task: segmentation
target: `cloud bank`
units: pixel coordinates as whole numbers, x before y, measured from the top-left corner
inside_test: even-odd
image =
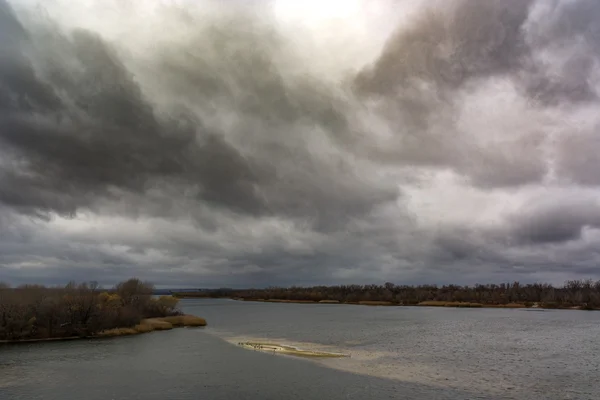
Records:
[[[177,1],[69,1],[0,0],[0,281],[53,283],[94,279],[107,284],[135,274],[163,286],[252,286],[362,282],[430,283],[535,280],[561,283],[565,278],[600,277],[600,157],[595,149],[600,141],[600,4],[594,0],[462,0],[424,3],[408,0],[331,2],[326,9],[282,0],[257,2]]]

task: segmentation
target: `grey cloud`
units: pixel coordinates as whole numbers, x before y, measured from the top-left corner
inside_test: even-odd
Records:
[[[475,91],[489,78],[517,77],[530,53],[523,27],[528,18],[532,1],[459,1],[438,9],[428,9],[408,27],[401,27],[389,40],[379,58],[356,77],[355,86],[360,95],[370,98],[384,98],[383,110],[397,139],[391,149],[373,149],[370,155],[390,162],[452,167],[471,178],[474,184],[484,187],[516,186],[539,181],[546,172],[546,166],[538,154],[524,158],[522,143],[505,142],[503,150],[475,147],[456,125],[456,115],[461,112],[463,94]],[[522,141],[531,141],[525,135]]]
[[[479,152],[474,151],[474,156],[459,164],[458,171],[464,171],[466,175],[470,177],[472,183],[479,187],[485,188],[506,187],[513,187],[541,181],[547,171],[546,163],[541,155],[542,149],[541,140],[537,139],[537,143],[525,140],[512,144],[510,152],[490,148]]]
[[[101,25],[72,29],[61,18],[34,18],[21,4],[16,15],[5,0],[0,0],[0,201],[0,278],[19,282],[97,279],[108,284],[135,274],[164,285],[248,286],[395,281],[401,283],[475,281],[516,277],[526,280],[545,273],[593,274],[598,257],[590,246],[576,254],[572,247],[600,227],[594,196],[582,195],[577,185],[597,186],[595,146],[597,134],[593,129],[572,136],[567,116],[597,104],[598,27],[596,2],[582,0],[565,2],[474,0],[442,2],[437,10],[424,5],[417,18],[397,29],[374,60],[366,60],[356,76],[321,76],[303,63],[307,51],[293,33],[277,27],[273,16],[262,8],[234,7],[224,15],[165,8],[155,33],[131,28],[126,35],[113,35]],[[550,191],[546,201],[537,200],[507,216],[497,205],[496,223],[487,225],[455,218],[453,210],[440,211],[439,225],[423,223],[429,210],[407,207],[406,193],[441,185],[435,178],[444,172],[454,173],[487,200],[502,192],[523,200],[534,187],[566,185],[573,198]],[[472,208],[474,218],[494,207],[479,199],[483,209]],[[443,198],[428,199],[443,208]]]
[[[439,250],[438,262],[461,260],[466,260],[472,258],[477,258],[478,253],[482,253],[482,248],[481,243],[477,243],[474,233],[464,229],[452,229],[436,233],[435,242]]]
[[[344,166],[346,160],[318,160],[306,149],[301,126],[340,130],[346,126],[345,117],[336,110],[336,99],[315,82],[301,78],[284,77],[273,60],[279,49],[278,38],[254,25],[252,19],[237,21],[239,29],[197,28],[191,41],[160,49],[152,57],[152,75],[161,77],[158,86],[161,98],[174,102],[165,109],[149,100],[117,49],[96,34],[80,29],[66,35],[53,25],[32,27],[29,47],[43,43],[35,59],[39,73],[27,77],[37,85],[52,88],[56,104],[49,110],[37,107],[35,119],[31,117],[29,107],[3,111],[1,140],[7,151],[7,160],[24,160],[17,169],[3,171],[0,200],[24,212],[35,213],[53,211],[72,216],[80,207],[93,207],[96,199],[114,197],[114,188],[146,195],[166,181],[179,186],[179,193],[194,194],[198,201],[244,213],[257,214],[288,213],[292,215],[309,214],[323,230],[330,225],[343,223],[346,215],[367,211],[375,203],[395,199],[398,190],[360,178]],[[175,97],[187,99],[189,107],[210,109],[215,105],[245,120],[225,133],[220,126],[210,126],[202,120],[207,117],[173,101]],[[42,95],[15,86],[11,93],[38,104]]]
[[[26,30],[17,19],[12,9],[5,0],[1,0],[0,5],[0,35],[2,39],[0,46],[0,90],[0,110],[16,110],[20,108],[26,111],[31,111],[34,107],[51,108],[56,99],[50,87],[39,81],[36,77],[31,64],[22,52],[21,45],[29,39]]]
[[[489,1],[463,0],[453,4],[446,9],[438,10],[429,10],[417,20],[411,28],[399,30],[388,42],[381,56],[372,66],[357,77],[357,87],[362,91],[378,93],[395,93],[397,89],[410,84],[413,79],[431,80],[438,85],[456,87],[471,78],[506,73],[519,64],[519,60],[526,51],[525,41],[521,29],[522,24],[526,21],[531,1],[514,0],[510,1]]]
[[[593,44],[600,25],[593,17],[599,8],[596,2],[584,1],[556,2],[510,1],[461,1],[445,4],[439,9],[426,10],[408,26],[403,26],[390,38],[380,56],[356,76],[355,87],[360,95],[379,104],[376,110],[384,115],[388,128],[396,137],[387,148],[370,147],[356,139],[349,142],[358,151],[386,163],[432,166],[447,166],[463,173],[476,185],[483,187],[510,187],[540,182],[547,173],[547,165],[541,150],[545,137],[541,125],[536,134],[525,131],[517,141],[505,140],[500,148],[479,148],[454,123],[463,106],[461,94],[476,92],[491,79],[503,79],[512,82],[518,91],[529,97],[527,109],[522,109],[523,117],[535,106],[556,106],[579,102],[590,103],[597,100],[597,68],[600,52]],[[497,94],[486,90],[486,95],[492,96]]]
[[[185,124],[173,119],[158,119],[151,105],[143,96],[138,85],[109,45],[96,35],[83,31],[76,31],[70,38],[55,36],[69,51],[70,61],[78,65],[70,70],[67,62],[55,67],[63,69],[59,78],[51,82],[60,94],[53,97],[56,102],[51,109],[35,107],[36,116],[31,115],[32,110],[25,106],[3,110],[1,120],[1,140],[11,159],[25,159],[18,170],[2,171],[2,202],[23,209],[74,213],[78,206],[87,206],[94,196],[108,196],[108,189],[113,186],[144,193],[156,178],[173,177],[200,184],[200,198],[249,212],[258,212],[264,208],[253,189],[254,176],[249,162],[224,140],[222,135],[203,129],[200,121],[192,120]],[[35,91],[30,88],[48,87],[24,61],[20,66],[28,75],[22,79],[4,75],[11,85],[9,94],[33,105],[44,104],[47,98],[46,92]],[[49,77],[57,77],[55,71],[49,71]]]
[[[358,89],[362,92],[396,96],[399,89],[405,90],[417,79],[434,82],[440,91],[447,87],[454,88],[474,79],[479,79],[495,75],[510,75],[524,88],[526,93],[537,100],[551,103],[562,100],[571,101],[588,101],[596,99],[597,90],[589,80],[598,61],[600,37],[600,6],[594,0],[537,2],[516,0],[510,1],[479,1],[463,0],[441,10],[429,10],[409,28],[402,28],[388,42],[382,54],[374,64],[358,75],[356,83]],[[552,52],[555,57],[548,60],[537,56],[543,51]],[[561,65],[560,70],[555,72],[551,67],[552,62]]]
[[[567,102],[589,102],[598,100],[598,91],[591,82],[591,78],[598,64],[598,60],[586,53],[584,48],[578,54],[574,54],[570,51],[562,53],[559,60],[554,60],[550,63],[563,63],[558,73],[550,73],[548,66],[532,64],[524,68],[520,81],[528,95],[537,101],[551,105]]]
[[[569,180],[578,184],[589,186],[598,186],[600,183],[600,176],[598,173],[600,166],[600,157],[595,149],[600,142],[600,124],[596,124],[589,129],[584,126],[574,126],[573,132],[569,132],[559,139],[559,146],[556,158],[557,170],[559,174]]]
[[[516,244],[545,244],[560,243],[580,239],[584,228],[600,228],[600,204],[597,199],[573,198],[551,200],[540,198],[532,200],[529,205],[511,217],[510,221],[511,229],[511,236]]]
[[[573,39],[579,37],[583,38],[587,45],[598,48],[600,37],[600,5],[594,0],[561,1],[556,0],[538,2],[539,14],[534,22],[533,20],[530,27],[532,33],[531,38],[535,46],[550,46],[556,44],[563,44],[568,43]]]
[[[597,67],[600,60],[600,5],[596,1],[580,0],[578,1],[558,1],[538,2],[533,12],[536,18],[530,19],[526,25],[527,38],[532,54],[525,67],[519,81],[531,97],[547,104],[555,104],[559,102],[587,102],[598,100],[598,88],[594,81]]]

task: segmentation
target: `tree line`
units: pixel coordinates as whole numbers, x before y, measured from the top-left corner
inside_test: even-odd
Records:
[[[268,300],[354,303],[369,302],[383,302],[396,305],[416,305],[437,302],[441,305],[454,303],[490,306],[521,305],[526,307],[537,306],[547,308],[567,308],[600,309],[600,281],[588,280],[569,280],[562,286],[558,287],[548,284],[539,283],[523,284],[518,282],[494,284],[479,284],[471,286],[449,285],[420,285],[416,286],[400,285],[388,282],[383,285],[349,285],[302,287],[271,287],[264,289],[247,289],[243,290],[223,289],[184,293],[173,293],[177,297],[229,297],[244,300]]]
[[[144,318],[162,317],[181,314],[177,306],[179,301],[171,296],[152,297],[153,285],[135,278],[122,282],[110,289],[104,290],[95,282],[76,283],[72,282],[63,287],[47,287],[40,285],[25,285],[14,288],[0,282],[0,340],[15,340],[91,336],[101,331],[115,328],[136,326]]]

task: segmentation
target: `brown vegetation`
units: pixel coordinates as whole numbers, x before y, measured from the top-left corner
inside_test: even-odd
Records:
[[[190,315],[179,315],[177,316],[171,316],[158,319],[160,320],[169,323],[176,327],[183,326],[197,327],[198,326],[206,326],[206,321],[202,318]]]
[[[135,328],[139,327],[137,326],[133,328],[116,328],[104,330],[100,332],[97,333],[96,336],[101,337],[113,337],[122,336],[135,335],[137,334],[147,332],[143,329],[139,330]]]
[[[171,323],[167,321],[164,319],[169,317],[164,317],[166,318],[151,318],[142,320],[139,326],[142,326],[149,327],[152,331],[157,330],[168,330],[172,329],[174,325]]]
[[[486,307],[497,308],[526,308],[529,306],[525,304],[515,303],[508,303],[506,304],[490,305],[486,305]],[[531,305],[531,307],[534,307],[534,305]]]
[[[153,286],[137,279],[131,279],[120,283],[110,290],[102,290],[95,282],[78,284],[70,283],[64,287],[46,287],[39,285],[28,285],[12,288],[5,284],[0,285],[0,341],[41,340],[51,338],[63,338],[105,336],[118,336],[148,332],[156,330],[170,329],[174,326],[203,326],[207,324],[203,319],[189,316],[182,316],[178,308],[178,299],[171,296],[163,296],[156,298],[152,296]]]
[[[297,300],[277,299],[267,299],[266,302],[285,303],[315,303],[315,301],[311,300]]]
[[[388,301],[359,301],[358,304],[361,305],[380,306],[393,305],[393,303]]]
[[[468,308],[472,308],[483,307],[483,304],[479,303],[463,302],[455,302],[435,301],[425,301],[418,304],[418,306],[441,307],[453,307]]]
[[[197,327],[206,326],[206,321],[202,318],[190,315],[174,315],[169,317],[143,319],[140,323],[132,328],[115,328],[101,331],[97,333],[97,336],[102,337],[110,337],[123,336],[166,330],[170,330],[176,327]]]
[[[331,286],[301,287],[236,290],[226,289],[185,293],[173,293],[174,297],[215,298],[226,297],[252,301],[300,302],[361,304],[394,305],[420,305],[456,307],[483,307],[516,308],[531,307],[569,309],[600,309],[600,281],[584,280],[567,281],[563,286],[557,287],[547,284],[520,284],[519,282],[468,286],[450,285],[441,286],[433,285],[408,286],[389,283],[382,285],[353,285]]]

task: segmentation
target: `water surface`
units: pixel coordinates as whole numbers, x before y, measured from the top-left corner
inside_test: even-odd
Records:
[[[0,347],[0,399],[91,399],[279,399],[533,399],[596,399],[600,397],[600,345],[596,339],[600,333],[600,313],[569,311],[532,312],[520,310],[415,308],[235,302],[230,300],[183,300],[184,311],[208,318],[209,327],[201,329],[182,329],[124,338]],[[308,360],[247,350],[230,343],[240,339],[265,339],[309,349],[348,352],[352,358]]]

